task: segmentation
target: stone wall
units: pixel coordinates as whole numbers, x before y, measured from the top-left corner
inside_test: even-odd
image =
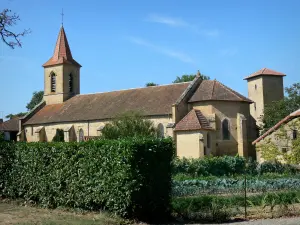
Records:
[[[57,129],[61,129],[65,131],[70,129],[72,127],[71,135],[67,138],[71,141],[79,141],[79,130],[82,129],[85,136],[98,136],[100,135],[99,131],[99,127],[103,126],[110,121],[108,120],[101,120],[97,121],[84,121],[74,122],[56,123],[40,125],[34,125],[32,126],[28,125],[24,127],[27,142],[31,142],[40,141],[36,137],[35,132],[43,126],[45,130],[45,137],[42,139],[45,141],[51,141],[55,135]],[[148,118],[153,122],[156,127],[161,123],[164,128],[164,136],[173,136],[173,129],[166,128],[168,123],[172,122],[171,117],[167,116],[153,116]]]

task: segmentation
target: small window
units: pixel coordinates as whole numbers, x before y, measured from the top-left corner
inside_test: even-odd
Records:
[[[286,149],[285,147],[281,149],[282,151],[282,153],[287,153],[287,147]]]
[[[223,140],[230,140],[230,128],[229,121],[228,119],[224,119],[222,122],[222,132]]]
[[[79,142],[85,141],[84,140],[84,133],[83,129],[80,129],[79,132]]]
[[[31,136],[33,136],[33,127],[31,127]]]
[[[55,92],[56,90],[56,76],[53,72],[51,75],[51,92]]]
[[[210,133],[207,133],[207,148],[211,148],[211,140]]]
[[[255,90],[257,90],[257,85],[255,83]]]
[[[292,137],[293,140],[297,139],[297,132],[298,134],[297,130],[293,130]]]
[[[71,74],[69,74],[69,92],[73,92],[73,75]]]
[[[254,101],[254,108],[256,111],[256,103]]]

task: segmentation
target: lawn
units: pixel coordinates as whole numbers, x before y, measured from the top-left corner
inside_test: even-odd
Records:
[[[98,212],[81,212],[69,211],[61,209],[57,209],[53,210],[34,207],[18,205],[16,202],[4,202],[0,200],[0,225],[113,225],[122,224],[125,222],[117,217],[106,213]]]

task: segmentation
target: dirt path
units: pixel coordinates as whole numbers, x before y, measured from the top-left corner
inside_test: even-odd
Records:
[[[288,218],[270,219],[258,220],[254,221],[238,222],[222,224],[225,225],[300,225],[300,217],[295,217],[293,218]],[[205,224],[208,225],[212,225],[210,224]]]

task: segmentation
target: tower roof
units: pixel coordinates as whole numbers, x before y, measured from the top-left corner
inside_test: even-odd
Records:
[[[66,35],[64,28],[62,26],[59,32],[58,38],[56,44],[53,56],[44,64],[43,65],[44,67],[56,65],[61,64],[70,64],[75,65],[81,67],[81,65],[73,59],[71,52]]]
[[[286,75],[280,72],[275,71],[267,68],[262,68],[262,69],[256,72],[245,78],[243,79],[246,80],[247,80],[251,78],[263,75],[266,76],[264,75],[271,76],[286,76]]]

